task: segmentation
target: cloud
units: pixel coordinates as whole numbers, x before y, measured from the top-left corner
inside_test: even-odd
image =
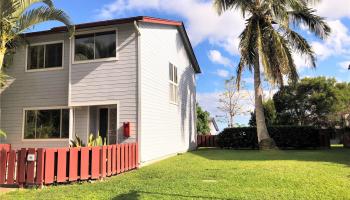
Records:
[[[350,5],[350,1],[348,0],[324,0],[315,6],[315,8],[320,16],[326,17],[331,19],[350,18],[350,10],[349,12]]]
[[[172,15],[176,15],[184,19],[185,19],[190,39],[194,46],[206,40],[215,45],[222,47],[232,55],[238,55],[238,36],[243,30],[245,21],[244,20],[239,12],[226,12],[219,16],[214,9],[212,5],[212,1],[194,0],[116,0],[115,1],[102,7],[102,8],[98,10],[97,18],[102,19],[107,19],[124,16],[131,12],[135,13],[146,10],[151,10],[158,11]]]
[[[232,65],[230,59],[222,55],[220,51],[216,50],[210,50],[208,54],[209,59],[214,63],[219,64],[226,66],[230,66]]]
[[[317,55],[321,60],[325,60],[331,56],[343,56],[350,55],[350,34],[348,28],[339,20],[334,20],[330,21],[327,21],[330,26],[332,30],[331,34],[326,40],[321,42],[319,41],[315,41],[311,43],[313,49]]]
[[[223,78],[227,78],[229,75],[229,71],[221,69],[218,69],[216,72],[217,75]]]

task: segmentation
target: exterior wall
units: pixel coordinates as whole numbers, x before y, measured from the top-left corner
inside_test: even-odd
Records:
[[[89,123],[91,123],[87,120],[89,120],[88,115],[89,117],[89,107],[78,107],[74,108],[74,124],[73,139],[75,139],[75,135],[76,135],[82,140],[84,144],[87,144],[89,131]]]
[[[218,135],[219,132],[217,131],[213,123],[213,122],[210,121],[209,124],[210,130],[210,134],[213,135]]]
[[[119,122],[121,127],[123,122],[131,122],[131,137],[125,141],[124,137],[120,142],[134,142],[136,138],[137,126],[137,36],[133,24],[117,26],[117,44],[118,60],[116,61],[111,61],[93,62],[81,64],[72,64],[71,69],[71,100],[70,102],[72,106],[79,105],[98,105],[99,103],[112,102],[111,104],[119,103]],[[122,134],[122,130],[119,130],[119,135]]]
[[[141,162],[150,161],[195,148],[195,105],[196,101],[195,90],[195,73],[190,63],[180,35],[176,27],[161,25],[143,23],[139,24],[141,35],[140,39],[141,56],[140,60],[141,66],[140,78],[141,96],[141,128],[140,132],[141,158]],[[170,103],[169,94],[169,61],[178,68],[179,92],[179,101],[177,105]]]
[[[64,58],[63,69],[51,71],[31,72],[25,72],[26,58],[26,50],[25,46],[18,48],[13,60],[13,64],[7,71],[9,76],[14,77],[12,82],[1,94],[0,109],[1,107],[1,127],[8,135],[7,139],[2,142],[11,143],[13,148],[24,147],[47,147],[68,146],[68,139],[60,140],[22,140],[23,112],[23,108],[45,107],[68,106],[68,82],[69,60]],[[55,34],[51,35],[29,38],[28,39],[30,43],[38,43],[62,40],[64,40],[64,57],[68,59],[69,53],[69,41],[67,36],[63,34]]]

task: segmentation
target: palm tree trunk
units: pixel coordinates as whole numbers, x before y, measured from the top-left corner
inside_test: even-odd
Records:
[[[260,68],[259,58],[255,63],[254,70],[254,79],[255,99],[255,106],[256,116],[257,134],[259,145],[261,149],[270,149],[275,148],[275,145],[273,140],[269,135],[267,128],[264,114],[263,101],[263,93],[261,85]]]

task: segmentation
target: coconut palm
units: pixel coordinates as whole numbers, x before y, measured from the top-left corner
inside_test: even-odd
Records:
[[[67,26],[70,34],[73,34],[75,28],[72,26],[69,18],[65,12],[54,7],[52,0],[0,0],[0,13],[1,17],[0,22],[0,86],[3,85],[7,77],[4,73],[4,66],[6,62],[6,57],[8,57],[12,54],[14,49],[17,42],[22,36],[22,34],[35,25],[44,22],[53,20],[62,22]],[[32,7],[33,5],[38,3],[43,5],[36,7]]]
[[[330,28],[322,17],[316,15],[315,10],[307,7],[318,0],[214,0],[214,6],[220,15],[225,11],[234,9],[240,11],[246,20],[246,26],[240,37],[240,42],[239,46],[241,57],[237,69],[237,81],[238,87],[241,78],[242,72],[246,69],[253,71],[254,77],[255,103],[257,130],[257,134],[260,148],[274,148],[274,141],[270,137],[266,127],[262,101],[263,95],[261,84],[261,64],[265,76],[270,83],[283,86],[284,78],[288,78],[291,82],[295,82],[298,78],[297,70],[292,55],[293,50],[307,58],[311,66],[316,67],[316,60],[315,55],[311,47],[305,39],[293,29],[300,27],[301,25],[321,39],[326,38],[330,33]]]

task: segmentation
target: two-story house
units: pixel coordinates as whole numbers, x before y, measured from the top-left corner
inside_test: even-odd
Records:
[[[10,143],[13,148],[30,147],[67,147],[77,134],[86,145],[90,133],[95,135],[100,134],[109,144],[131,142],[138,141],[141,162],[146,162],[195,148],[196,144],[196,115],[196,74],[201,71],[182,22],[141,16],[136,17],[80,24],[76,25],[76,34],[70,38],[65,27],[58,27],[45,31],[35,32],[24,34],[28,44],[17,49],[11,67],[7,69],[8,75],[12,77],[5,89],[1,93],[1,120],[0,128],[9,135],[2,143]],[[130,133],[129,137],[124,134]]]

